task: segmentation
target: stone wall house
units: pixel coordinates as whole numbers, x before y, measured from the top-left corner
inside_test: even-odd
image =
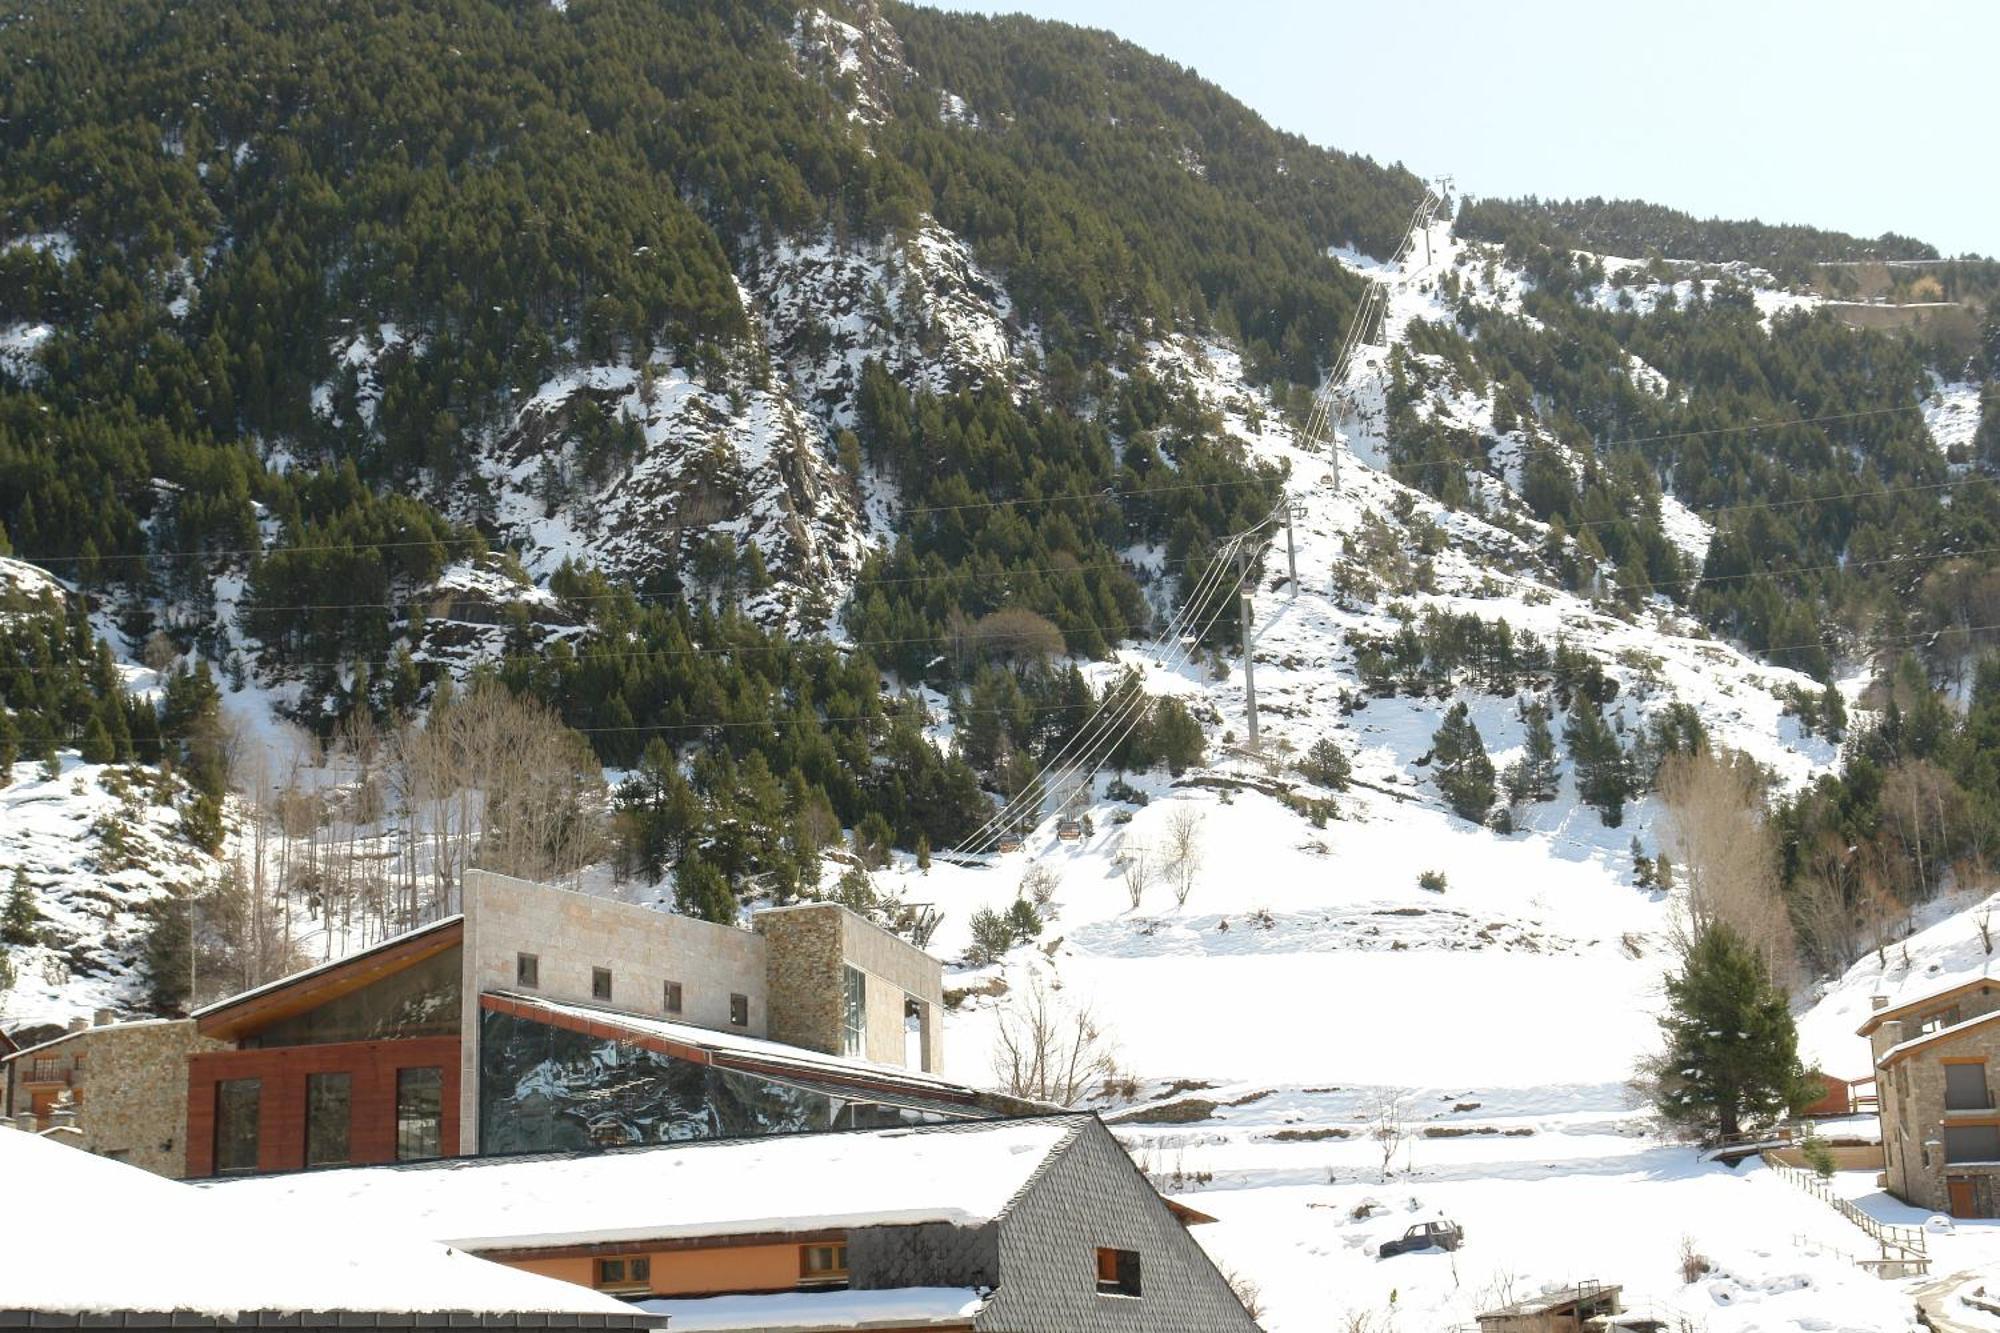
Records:
[[[146,1020],[119,1024],[102,1010],[92,1025],[81,1020],[61,1036],[0,1059],[6,1113],[20,1129],[47,1130],[61,1123],[76,1132],[65,1136],[75,1145],[170,1178],[185,1174],[187,1128],[186,1065],[191,1054],[222,1048],[222,1043],[201,1036],[191,1020]]]
[[[1959,1217],[2000,1217],[2000,1105],[1995,1096],[1995,1079],[2000,1070],[2000,981],[1982,977],[1891,1007],[1884,996],[1858,1034],[1868,1037],[1875,1066],[1885,1174],[1891,1192],[1914,1206]]]

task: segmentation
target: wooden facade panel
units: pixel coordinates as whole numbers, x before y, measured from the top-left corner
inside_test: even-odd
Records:
[[[305,1166],[307,1077],[315,1073],[346,1072],[350,1077],[349,1159],[352,1165],[395,1161],[397,1071],[428,1067],[442,1070],[441,1155],[456,1155],[459,1138],[459,1037],[442,1037],[210,1052],[190,1057],[188,1087],[187,1175],[195,1178],[215,1173],[216,1085],[224,1080],[255,1079],[260,1081],[258,1171],[296,1170]]]

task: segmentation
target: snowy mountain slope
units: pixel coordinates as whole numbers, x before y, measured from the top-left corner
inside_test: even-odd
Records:
[[[10,946],[6,954],[15,974],[13,988],[5,994],[4,1022],[9,1031],[65,1023],[101,1008],[129,1014],[143,1012],[147,980],[141,959],[154,908],[195,887],[213,881],[220,863],[183,837],[175,804],[184,785],[147,767],[85,764],[70,755],[52,776],[39,764],[17,763],[0,795],[0,896],[17,881],[25,883],[38,913],[32,944]]]
[[[654,360],[645,366],[603,365],[580,369],[543,384],[516,414],[481,464],[496,499],[494,518],[503,531],[524,540],[529,571],[544,578],[569,559],[636,581],[674,567],[690,572],[696,547],[706,538],[727,536],[739,553],[753,545],[775,577],[767,596],[752,599],[747,608],[777,623],[818,629],[833,609],[826,595],[845,586],[860,555],[850,490],[837,471],[826,432],[788,395],[775,388]],[[580,412],[588,407],[598,440],[607,429],[615,435],[593,455]]]
[[[1223,343],[1179,339],[1151,347],[1152,372],[1191,389],[1254,454],[1290,468],[1299,581],[1294,590],[1278,540],[1257,593],[1253,638],[1265,755],[1296,754],[1331,736],[1354,756],[1355,782],[1322,829],[1276,798],[1315,793],[1277,762],[1224,747],[1205,774],[1134,781],[1152,800],[1136,809],[1098,793],[1086,839],[1063,844],[1047,824],[993,868],[903,866],[885,878],[909,898],[953,905],[937,944],[960,949],[975,907],[1007,908],[1030,864],[1056,877],[1041,942],[952,979],[969,993],[949,1023],[950,1072],[974,1080],[987,1073],[1002,1000],[1041,974],[1100,1024],[1153,1102],[1215,1101],[1172,1129],[1120,1126],[1140,1161],[1225,1220],[1206,1241],[1223,1260],[1267,1276],[1272,1329],[1326,1328],[1326,1312],[1400,1312],[1426,1329],[1463,1321],[1507,1290],[1590,1277],[1622,1282],[1715,1328],[1907,1328],[1909,1300],[1851,1265],[1866,1238],[1779,1180],[1701,1165],[1686,1150],[1656,1146],[1625,1085],[1639,1056],[1654,1048],[1670,906],[1663,893],[1633,887],[1629,847],[1658,848],[1660,810],[1645,798],[1613,829],[1579,801],[1568,771],[1555,801],[1520,808],[1516,833],[1502,835],[1449,814],[1424,768],[1432,734],[1453,697],[1465,700],[1497,765],[1519,753],[1519,702],[1462,685],[1448,697],[1371,697],[1354,666],[1355,642],[1391,633],[1429,608],[1496,620],[1587,652],[1620,687],[1606,712],[1628,734],[1675,702],[1693,707],[1715,740],[1754,755],[1785,788],[1805,783],[1835,760],[1835,746],[1787,716],[1784,692],[1817,685],[1714,640],[1660,599],[1619,615],[1554,585],[1528,536],[1443,507],[1369,466],[1382,456],[1365,411],[1342,446],[1339,490],[1326,457],[1305,452]],[[1120,656],[1210,720],[1211,742],[1246,734],[1240,662],[1161,671],[1150,650]],[[1378,1266],[1369,1246],[1407,1223],[1410,1206],[1448,1209],[1494,1243],[1408,1267]],[[1122,871],[1136,855],[1159,856],[1178,808],[1200,811],[1204,864],[1185,906],[1155,881],[1133,908]],[[1386,341],[1359,353],[1349,388],[1358,403],[1383,402],[1389,347],[1435,300],[1421,249],[1392,283]],[[1385,1181],[1366,1109],[1388,1090],[1444,1120]],[[1420,587],[1395,586],[1363,552],[1387,540],[1430,571]],[[1681,1233],[1691,1232],[1718,1268],[1693,1287],[1671,1276]],[[1491,420],[1446,384],[1428,409]],[[1389,1203],[1389,1217],[1351,1224],[1346,1214],[1369,1195]],[[1575,1219],[1608,1214],[1659,1222],[1606,1232]],[[1441,223],[1432,262],[1455,262],[1456,246]],[[1687,545],[1705,541],[1699,518],[1684,515]],[[1419,886],[1422,872],[1442,873],[1442,893]],[[1471,1118],[1439,1109],[1477,1102]]]

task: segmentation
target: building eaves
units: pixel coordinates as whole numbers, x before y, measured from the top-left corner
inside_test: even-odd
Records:
[[[1877,1068],[1885,1068],[1915,1052],[1933,1045],[1949,1042],[1967,1034],[1972,1030],[2000,1019],[2000,1010],[1995,1010],[1921,1036],[1907,1040],[1885,1051],[1877,1062]]]
[[[1856,1036],[1867,1037],[1885,1022],[1927,1010],[1941,1002],[1975,989],[1991,986],[2000,989],[2000,978],[1981,974],[1925,994],[1899,1004],[1873,1011],[1857,1031]]]

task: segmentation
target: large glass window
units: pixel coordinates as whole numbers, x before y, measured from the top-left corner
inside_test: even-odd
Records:
[[[258,1166],[261,1081],[257,1079],[220,1080],[215,1087],[215,1169],[218,1174],[254,1173]]]
[[[843,966],[843,1053],[850,1058],[861,1058],[865,1050],[866,1011],[866,977],[860,970],[851,966]]]
[[[306,1090],[306,1167],[347,1164],[350,1160],[351,1075],[345,1071],[308,1074]]]
[[[884,1106],[827,1089],[800,1085],[664,1055],[630,1043],[592,1036],[513,1015],[488,1011],[481,1016],[480,1143],[483,1151],[501,1153],[660,1143],[909,1124],[979,1115],[963,1109]]]
[[[453,947],[362,988],[265,1027],[242,1045],[268,1047],[457,1035],[460,1022],[460,950]]]
[[[397,1159],[406,1161],[440,1157],[442,1150],[442,1070],[435,1067],[404,1068],[397,1071]]]

